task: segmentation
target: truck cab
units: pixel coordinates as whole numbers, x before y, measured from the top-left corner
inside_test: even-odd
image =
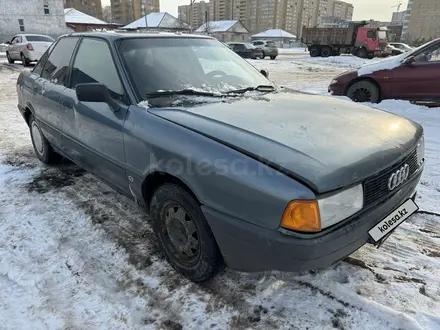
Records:
[[[360,27],[357,32],[356,40],[355,45],[354,55],[364,58],[369,57],[381,57],[391,55],[387,47],[388,41],[388,31],[386,27],[373,28],[369,27]]]

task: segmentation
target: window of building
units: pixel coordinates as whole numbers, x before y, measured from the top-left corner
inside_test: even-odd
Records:
[[[19,27],[21,32],[24,32],[25,31],[24,20],[25,19],[18,19],[18,21]]]
[[[46,4],[44,6],[44,13],[45,15],[49,15],[50,13],[49,6],[50,5]]]
[[[47,61],[41,74],[42,78],[46,79],[55,84],[64,85],[67,81],[69,74],[69,66],[72,55],[79,38],[77,37],[66,37],[59,40],[54,48],[51,53]]]

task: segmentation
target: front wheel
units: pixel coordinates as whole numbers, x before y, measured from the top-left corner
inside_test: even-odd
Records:
[[[7,59],[9,64],[14,64],[15,61],[11,58],[9,53],[7,51],[6,53]]]
[[[270,58],[271,60],[275,60],[277,56],[271,56]]]
[[[214,237],[198,203],[193,196],[179,185],[166,183],[157,189],[152,198],[150,208],[150,213],[154,231],[160,247],[168,261],[175,270],[192,281],[197,283],[204,282],[212,278],[223,268],[223,259]]]
[[[377,86],[373,83],[369,81],[360,81],[355,83],[349,88],[347,92],[347,96],[355,102],[362,102],[379,103],[380,99],[380,92]]]
[[[61,161],[62,157],[57,153],[53,149],[43,134],[40,128],[38,123],[35,119],[33,115],[30,115],[29,121],[29,125],[31,138],[35,153],[38,159],[45,164],[57,164]]]

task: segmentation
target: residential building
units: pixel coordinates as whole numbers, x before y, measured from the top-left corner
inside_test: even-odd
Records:
[[[103,9],[103,20],[110,23],[113,22],[112,12],[111,11],[111,6],[105,6]]]
[[[214,11],[213,2],[199,1],[201,2],[196,2],[191,5],[184,5],[178,7],[178,16],[179,20],[185,23],[191,25],[192,29],[196,29],[202,25],[207,21],[214,21]]]
[[[96,29],[102,29],[110,27],[108,23],[97,18],[86,14],[79,11],[74,8],[64,8],[65,19],[66,25],[74,31],[77,32],[81,32],[92,31]]]
[[[422,43],[429,40],[440,37],[440,0],[413,0],[412,5],[409,9],[408,25],[406,31],[404,26],[404,31],[403,31],[405,39],[410,42],[418,41]]]
[[[97,18],[102,19],[102,11],[101,0],[64,0],[64,8],[73,8],[81,12],[86,14]]]
[[[407,11],[401,11],[399,12],[393,12],[392,16],[391,25],[395,25],[399,26],[399,25],[403,26],[405,22],[406,12]]]
[[[384,22],[371,19],[368,22],[367,20],[368,24],[365,26],[368,27],[376,28],[381,27],[386,27],[391,25],[391,22]]]
[[[121,27],[121,29],[130,30],[138,30],[147,29],[155,31],[163,31],[167,32],[172,31],[186,31],[190,28],[188,25],[180,21],[175,17],[165,12],[153,12],[143,17],[138,19],[125,26]]]
[[[63,2],[58,0],[33,0],[31,6],[28,0],[15,0],[12,6],[10,0],[0,0],[0,41],[11,40],[15,34],[24,33],[44,34],[49,36],[56,37],[69,31],[65,23]]]
[[[195,32],[202,34],[208,34],[222,41],[227,42],[244,42],[248,41],[249,37],[249,31],[240,21],[236,20],[223,20],[221,21],[210,21],[204,24],[198,28]]]
[[[413,0],[408,0],[407,10],[405,11],[405,15],[403,27],[402,34],[402,40],[405,41],[408,30],[409,21],[411,14],[413,2]]]
[[[352,20],[354,11],[354,6],[351,4],[343,1],[335,0],[328,0],[328,6],[327,15],[339,18],[343,20],[350,21]]]
[[[159,0],[132,0],[133,12],[134,20],[138,19],[147,15],[153,12],[160,12],[160,5]]]

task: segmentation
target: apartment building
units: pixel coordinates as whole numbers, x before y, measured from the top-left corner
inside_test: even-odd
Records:
[[[101,19],[103,18],[102,8],[101,4],[101,0],[64,0],[64,8],[73,8],[88,15]]]
[[[24,33],[29,33],[44,34],[56,37],[62,34],[72,31],[66,27],[63,4],[63,2],[56,0],[34,0],[29,6],[29,0],[15,0],[12,7],[10,0],[0,0],[0,41],[11,40],[15,34]]]
[[[214,9],[213,2],[200,1],[192,4],[193,5],[183,5],[178,7],[178,18],[180,21],[190,25],[194,29],[196,29],[203,25],[206,21],[206,20],[210,21],[214,21]]]
[[[160,5],[159,0],[111,0],[111,11],[113,19],[117,22],[121,24],[127,24],[133,21],[145,16],[152,12],[160,12]]]
[[[179,19],[187,23],[191,20],[192,27],[205,23],[205,18],[199,13],[209,11],[208,20],[220,21],[223,20],[239,20],[247,29],[253,33],[257,33],[270,29],[281,29],[301,37],[302,26],[312,27],[318,26],[322,17],[331,16],[348,20],[352,19],[354,8],[352,4],[337,0],[210,0],[209,4],[202,1],[193,4],[192,12],[189,6],[179,6]],[[202,21],[199,17],[203,17]]]
[[[412,0],[412,7],[409,15],[408,26],[405,35],[405,39],[409,41],[422,40],[428,40],[440,37],[440,0]]]
[[[409,20],[411,15],[413,0],[408,0],[407,10],[405,12],[405,16],[402,33],[402,40],[405,42],[408,31]]]
[[[401,11],[399,12],[393,12],[392,16],[391,25],[395,25],[395,26],[399,25],[403,26],[405,22],[406,12],[407,11]]]

